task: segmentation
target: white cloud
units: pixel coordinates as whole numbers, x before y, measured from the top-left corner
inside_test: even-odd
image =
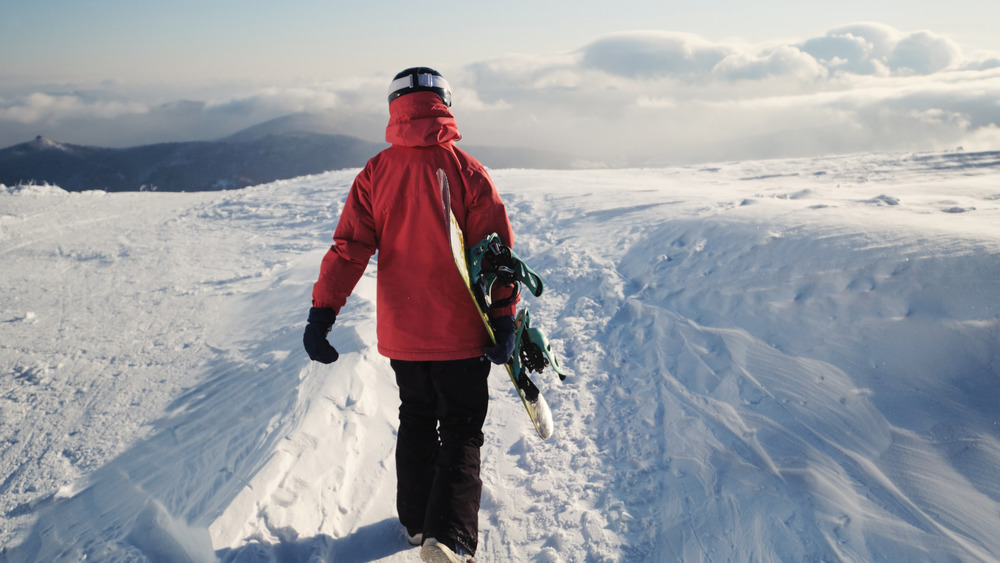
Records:
[[[975,151],[982,151],[997,150],[1000,145],[1000,126],[994,125],[980,128],[964,136],[960,149]]]
[[[641,31],[611,35],[597,40],[582,49],[582,65],[587,68],[597,69],[615,75],[633,78],[689,77],[694,78],[705,76],[721,61],[734,51],[728,46],[711,42],[694,34],[653,31]]]
[[[462,88],[473,89],[482,103],[491,104],[498,102],[513,103],[519,100],[530,100],[542,97],[558,96],[563,93],[577,90],[585,87],[579,65],[579,57],[574,55],[531,56],[527,55],[509,55],[504,57],[475,63],[467,66],[449,80],[456,91],[456,96],[460,96]]]
[[[832,71],[869,75],[888,74],[888,69],[883,60],[888,51],[885,47],[888,37],[883,36],[876,42],[870,40],[864,35],[855,35],[855,31],[862,34],[864,30],[850,29],[842,29],[829,32],[825,37],[809,39],[799,46],[802,51],[812,56],[819,62]]]
[[[758,52],[739,52],[731,54],[719,62],[712,70],[712,75],[729,80],[761,80],[773,77],[791,77],[807,81],[825,77],[827,73],[827,69],[811,56],[792,46],[784,45]]]
[[[676,99],[669,97],[656,97],[648,95],[640,95],[636,100],[634,105],[638,108],[671,109],[678,108],[678,102]]]
[[[1000,68],[1000,56],[995,53],[978,51],[965,57],[959,64],[959,68],[963,70],[974,70],[979,71]]]
[[[961,49],[953,42],[947,38],[935,35],[929,32],[923,31],[908,35],[898,42],[887,60],[890,67],[898,71],[910,71],[920,74],[932,74],[946,69],[954,65],[961,58]]]
[[[55,94],[37,92],[12,100],[0,100],[0,121],[11,121],[21,123],[32,123],[41,121],[88,116],[105,119],[109,119],[124,115],[148,113],[149,108],[145,103],[123,100],[94,99],[94,97],[79,93]]]
[[[103,89],[71,90],[65,93],[38,92],[0,99],[0,146],[6,146],[42,135],[64,142],[114,147],[163,142],[216,139],[265,121],[293,113],[312,112],[336,112],[344,115],[365,116],[357,120],[369,125],[372,115],[387,114],[386,105],[385,80],[352,80],[346,89],[333,84],[242,89],[242,93],[211,96],[207,101],[180,100],[163,102],[155,95],[146,95],[142,101],[125,99],[127,86],[111,83],[103,85]],[[358,127],[349,119],[343,119],[345,133],[381,141],[381,132],[370,127]]]
[[[808,155],[850,151],[915,150],[964,145],[980,147],[995,138],[1000,116],[1000,54],[976,51],[965,53],[951,39],[928,31],[904,32],[879,23],[864,22],[836,27],[820,37],[762,44],[711,40],[691,34],[655,31],[625,32],[602,37],[574,51],[546,55],[511,54],[444,71],[454,89],[455,110],[466,144],[523,146],[569,153],[583,159],[613,163],[677,162]],[[158,140],[211,139],[289,112],[327,111],[341,117],[342,132],[380,141],[387,112],[385,89],[391,73],[387,75],[295,86],[242,88],[226,95],[215,93],[202,102],[165,104],[130,100],[119,84],[104,85],[104,94],[35,94],[0,100],[0,135],[23,135],[6,144],[24,141],[39,133],[67,142],[82,142],[71,135],[91,134],[91,144],[121,145]]]
[[[509,103],[501,99],[493,102],[487,102],[480,99],[476,90],[469,89],[462,91],[453,95],[453,104],[465,111],[480,112],[493,112],[510,110],[514,107]]]
[[[826,37],[852,36],[863,40],[867,46],[867,55],[872,58],[883,59],[889,55],[897,42],[904,36],[902,32],[890,26],[874,22],[860,22],[835,27],[827,32]]]
[[[503,139],[617,161],[642,156],[671,161],[784,156],[856,151],[932,149],[959,143],[966,137],[993,138],[976,132],[1000,125],[1000,75],[995,54],[979,53],[972,63],[950,39],[927,31],[903,32],[882,24],[865,22],[836,27],[822,37],[781,44],[715,42],[689,34],[644,31],[616,34],[598,39],[576,52],[578,60],[562,55],[556,61],[534,56],[530,65],[515,57],[478,65],[465,86],[508,101],[509,108],[490,119],[480,115],[470,123],[478,137]],[[560,77],[551,88],[543,79],[556,76]]]
[[[962,58],[961,50],[951,39],[926,31],[904,33],[883,24],[871,23],[859,23],[834,28],[823,37],[809,39],[799,46],[802,51],[811,55],[831,70],[859,74],[879,75],[894,74],[931,74],[945,70],[957,64]]]

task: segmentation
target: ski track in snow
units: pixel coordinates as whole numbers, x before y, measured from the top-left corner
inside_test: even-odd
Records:
[[[641,170],[492,172],[515,226],[515,249],[546,280],[546,295],[524,300],[574,375],[563,384],[549,371],[534,377],[553,409],[557,434],[546,443],[538,440],[502,369],[493,371],[484,460],[479,561],[747,561],[998,560],[1000,556],[1000,431],[995,408],[1000,391],[1000,196],[998,152],[907,155],[861,155]],[[310,363],[300,348],[311,287],[355,171],[339,171],[230,192],[187,194],[69,194],[53,187],[0,188],[0,368],[0,561],[152,560],[207,561],[415,561],[395,518],[393,454],[398,400],[389,362],[375,352],[373,262],[330,334],[342,357],[333,367]]]

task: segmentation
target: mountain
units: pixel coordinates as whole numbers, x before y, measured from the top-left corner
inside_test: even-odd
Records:
[[[696,167],[571,171],[496,170],[492,175],[512,217],[518,254],[545,280],[545,295],[522,298],[572,374],[564,383],[549,371],[533,377],[554,410],[555,435],[539,441],[503,369],[494,367],[483,451],[480,562],[748,561],[1000,561],[1000,281],[1000,152],[878,155],[720,163]],[[329,337],[342,355],[334,365],[311,363],[302,349],[302,333],[316,275],[355,172],[343,170],[222,193],[69,193],[52,186],[0,187],[0,561],[404,562],[417,560],[395,516],[395,429],[398,424],[398,392],[389,361],[376,353],[374,260],[341,311]]]
[[[30,142],[0,150],[0,184],[15,185],[29,182],[54,184],[70,191],[97,189],[111,192],[143,190],[170,191],[200,191],[241,188],[251,185],[338,169],[359,167],[386,145],[363,141],[352,137],[304,132],[289,132],[238,140],[168,143],[118,149],[63,144],[40,137]]]
[[[228,141],[248,141],[271,136],[278,136],[296,133],[313,133],[327,135],[341,134],[362,139],[381,138],[386,124],[382,117],[353,114],[346,115],[338,112],[298,112],[276,118],[254,125],[228,136],[222,139]]]
[[[379,119],[354,116],[348,118],[339,114],[321,113],[294,113],[247,128],[224,139],[228,141],[245,141],[258,139],[270,136],[279,136],[304,132],[327,135],[345,131],[352,135],[360,137],[384,130],[385,123]],[[467,145],[461,141],[460,146],[490,168],[570,169],[582,167],[575,157],[562,153],[527,148],[480,145]]]
[[[388,145],[328,132],[342,124],[336,117],[308,114],[295,114],[257,125],[216,141],[165,143],[118,149],[66,144],[40,137],[34,140],[0,150],[0,184],[15,185],[26,183],[53,184],[69,191],[102,190],[111,192],[126,191],[206,191],[237,188],[334,170],[361,167],[374,155]],[[464,147],[487,166],[498,168],[571,168],[573,159],[565,155],[516,148]]]

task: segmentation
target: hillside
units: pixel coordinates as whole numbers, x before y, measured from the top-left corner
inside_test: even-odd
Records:
[[[1000,388],[1000,153],[855,155],[641,170],[562,171],[498,170],[493,173],[514,224],[517,253],[545,279],[547,294],[525,302],[575,375],[562,384],[553,373],[534,377],[555,411],[555,436],[544,443],[536,437],[502,370],[494,369],[484,451],[480,561],[1000,561],[1000,436],[995,405]],[[373,266],[365,275],[330,335],[343,356],[330,367],[309,362],[300,347],[310,290],[356,169],[274,182],[237,191],[196,193],[73,193],[42,186],[0,188],[0,369],[11,376],[0,379],[0,561],[415,561],[394,519],[393,445],[398,401],[390,367],[375,351]]]

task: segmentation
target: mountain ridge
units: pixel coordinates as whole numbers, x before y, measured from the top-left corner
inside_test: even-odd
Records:
[[[241,188],[268,182],[342,169],[363,167],[369,159],[388,145],[330,131],[344,124],[339,118],[312,114],[292,114],[258,124],[217,140],[160,143],[122,148],[111,148],[63,143],[40,136],[31,141],[0,149],[0,183],[8,185],[31,183],[55,184],[69,191],[101,190],[110,192],[129,191],[209,191]],[[565,155],[522,148],[470,146],[465,148],[487,166],[495,168],[541,168],[566,169],[574,167],[572,158]]]

